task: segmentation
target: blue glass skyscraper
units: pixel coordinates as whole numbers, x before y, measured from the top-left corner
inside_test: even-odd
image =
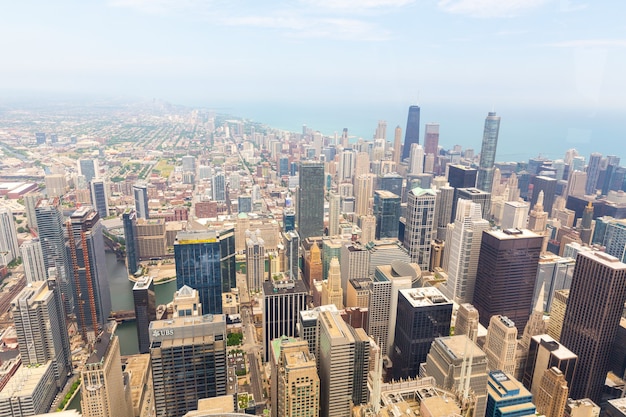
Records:
[[[483,138],[481,149],[479,168],[476,188],[487,192],[491,192],[492,185],[496,151],[499,131],[500,117],[494,112],[489,112],[485,122]]]
[[[410,154],[411,144],[419,144],[420,116],[420,107],[416,105],[413,105],[409,107],[407,122],[407,126],[405,132],[405,137],[402,154],[402,160],[408,158]]]
[[[174,248],[177,288],[186,285],[198,290],[203,313],[208,314],[222,314],[222,285],[220,241],[215,230],[205,232],[182,232],[178,233]]]

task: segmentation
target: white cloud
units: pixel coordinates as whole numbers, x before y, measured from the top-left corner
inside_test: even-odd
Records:
[[[143,13],[154,14],[168,14],[174,12],[184,12],[197,9],[206,6],[210,5],[211,1],[191,0],[110,0],[109,5],[114,7],[127,8],[135,10]]]
[[[469,16],[483,18],[513,17],[542,6],[551,0],[438,0],[438,7],[442,10],[449,13],[469,15]]]
[[[580,39],[576,40],[572,40],[550,43],[545,46],[564,48],[597,48],[620,47],[626,47],[626,39]]]
[[[326,9],[348,9],[353,10],[366,9],[393,8],[402,7],[410,4],[414,2],[414,0],[303,0],[304,3],[314,7]]]

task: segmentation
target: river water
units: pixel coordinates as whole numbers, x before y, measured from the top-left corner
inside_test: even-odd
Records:
[[[109,282],[113,311],[124,310],[134,310],[134,306],[132,290],[134,283],[128,280],[128,274],[124,262],[117,262],[115,254],[106,252],[106,262],[109,278]],[[130,322],[122,323],[117,326],[116,334],[119,338],[121,356],[138,354],[138,340],[135,320]],[[171,302],[175,291],[177,290],[175,280],[167,283],[154,286],[155,290],[157,305]],[[77,395],[67,408],[80,410],[80,395]]]

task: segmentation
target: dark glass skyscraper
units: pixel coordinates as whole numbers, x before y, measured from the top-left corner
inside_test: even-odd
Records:
[[[388,191],[382,190],[377,190],[374,194],[374,198],[373,213],[376,218],[376,239],[393,238],[398,238],[398,233],[401,201],[399,196]]]
[[[106,182],[102,179],[95,179],[90,182],[91,192],[91,198],[92,204],[95,209],[99,214],[102,219],[108,216],[108,195],[106,187],[107,186]]]
[[[525,229],[521,230],[514,229],[502,231],[483,231],[473,299],[473,304],[479,312],[480,323],[487,328],[492,315],[505,315],[514,322],[520,334],[523,332],[531,311],[538,263],[544,237]]]
[[[485,122],[478,174],[477,184],[477,188],[487,192],[491,192],[495,159],[500,123],[500,117],[494,112],[489,112]]]
[[[609,365],[609,356],[617,331],[626,298],[626,265],[614,257],[599,251],[589,252],[578,252],[564,319],[560,342],[573,352],[579,356],[578,365],[569,395],[573,398],[589,398],[598,403],[601,395]]]
[[[300,167],[299,172],[299,186],[297,196],[298,200],[297,207],[297,229],[302,240],[313,236],[322,236],[324,227],[323,219],[324,213],[324,164],[315,162],[303,162]]]
[[[602,154],[598,153],[592,153],[590,156],[586,171],[587,173],[587,179],[585,187],[585,195],[591,195],[595,193],[597,187],[597,183],[600,172],[600,168],[602,159]]]
[[[137,228],[136,224],[137,216],[136,211],[131,208],[127,208],[123,214],[122,220],[123,222],[126,253],[127,267],[129,274],[133,274],[138,271],[139,263],[139,253],[137,237]]]
[[[407,121],[407,126],[405,132],[405,138],[402,153],[402,160],[403,160],[409,157],[412,144],[419,144],[420,116],[420,107],[416,105],[409,106]]]
[[[174,245],[174,250],[177,284],[178,289],[184,285],[198,290],[203,313],[208,314],[222,314],[222,297],[223,283],[221,269],[221,252],[217,232],[213,231],[205,232],[179,232]]]
[[[142,277],[133,285],[133,296],[136,319],[139,349],[139,353],[150,353],[150,348],[149,325],[151,321],[156,320],[156,301],[152,277]]]
[[[137,217],[145,219],[149,218],[148,196],[147,189],[146,185],[140,184],[135,184],[133,187],[133,192],[135,204],[135,208],[137,213]]]

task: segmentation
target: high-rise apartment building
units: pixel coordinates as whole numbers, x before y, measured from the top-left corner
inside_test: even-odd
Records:
[[[263,326],[264,356],[266,363],[269,359],[271,350],[270,345],[271,341],[282,336],[292,337],[296,336],[296,330],[300,311],[305,310],[308,292],[306,287],[301,280],[276,281],[272,279],[263,283],[262,287],[263,293],[263,301],[262,305],[263,315]]]
[[[213,201],[222,202],[226,201],[226,187],[225,176],[223,172],[219,172],[212,176],[211,183],[211,192],[212,192],[211,196]]]
[[[2,259],[3,264],[6,265],[20,256],[17,236],[16,227],[12,212],[9,208],[0,207],[0,259]]]
[[[178,232],[174,247],[174,256],[176,268],[177,286],[187,285],[198,290],[204,314],[222,314],[222,294],[226,285],[230,288],[230,283],[226,277],[222,275],[222,264],[221,260],[224,256],[221,251],[221,234],[213,230],[201,232]]]
[[[271,379],[272,417],[318,417],[320,404],[319,398],[320,392],[320,382],[317,371],[316,359],[309,351],[307,342],[284,337],[273,340],[271,344],[272,352],[271,356],[273,368]]]
[[[480,318],[480,323],[487,327],[492,316],[497,315],[502,315],[506,316],[515,323],[519,332],[523,332],[531,311],[536,273],[543,240],[542,236],[524,229],[510,229],[502,231],[483,231],[474,294],[473,304],[479,312]]]
[[[309,162],[302,162],[299,171],[299,182],[297,195],[298,199],[297,204],[297,226],[300,237],[303,239],[314,236],[322,236],[324,227],[323,221],[324,211],[324,167],[323,163]]]
[[[91,197],[91,201],[94,208],[97,211],[101,218],[104,218],[108,217],[109,206],[108,201],[108,195],[107,184],[104,179],[95,179],[90,183]]]
[[[33,239],[23,242],[20,247],[20,251],[24,267],[24,272],[28,284],[36,281],[44,281],[47,275],[46,272],[41,243],[38,238],[33,238]]]
[[[356,201],[355,213],[361,216],[370,214],[371,205],[370,203],[373,197],[374,183],[376,176],[373,174],[364,174],[356,177],[355,180],[354,190]]]
[[[44,281],[36,281],[25,287],[11,303],[11,310],[15,326],[23,366],[33,366],[43,364],[51,360],[57,389],[61,389],[65,386],[68,376],[72,371],[72,362],[69,339],[60,291],[54,278]]]
[[[434,232],[437,230],[434,224],[436,208],[436,193],[431,189],[414,188],[408,194],[405,231],[403,244],[407,249],[412,261],[418,264],[422,270],[429,270],[431,242],[434,238]]]
[[[450,329],[453,303],[441,294],[439,290],[434,287],[401,289],[398,294],[397,315],[403,320],[396,320],[394,342],[391,357],[393,364],[393,379],[408,378],[416,378],[419,374],[420,363],[425,362],[431,345],[435,338],[450,335]]]
[[[138,339],[139,353],[149,353],[150,348],[149,327],[150,322],[156,320],[156,298],[154,290],[153,278],[149,276],[138,278],[133,287],[133,297],[136,319],[136,323]]]
[[[129,274],[135,274],[139,268],[139,261],[140,255],[139,251],[137,227],[137,212],[131,208],[125,210],[122,216],[122,221],[124,230],[124,234],[126,249],[126,261],[127,269]]]
[[[130,396],[127,376],[123,375],[122,371],[119,342],[118,337],[105,331],[99,337],[90,356],[87,360],[81,372],[81,409],[84,417],[108,417],[112,416],[129,417],[133,416],[132,405],[127,400]]]
[[[578,365],[575,378],[570,388],[570,397],[575,398],[590,398],[598,403],[604,384],[609,364],[609,353],[618,328],[626,296],[626,265],[613,256],[598,251],[578,252],[561,335],[559,341],[578,356]]]
[[[135,205],[135,209],[137,214],[137,218],[148,219],[150,210],[148,204],[148,192],[146,184],[134,184],[133,187],[133,193]]]
[[[410,105],[408,112],[407,123],[405,133],[402,156],[401,161],[410,157],[411,144],[419,144],[420,118],[420,107],[416,105]]]
[[[493,174],[500,123],[500,116],[497,116],[495,112],[489,112],[485,120],[484,130],[482,143],[477,183],[477,188],[490,193],[492,188]]]
[[[376,190],[374,193],[374,197],[373,214],[376,218],[376,239],[393,238],[397,238],[398,234],[400,213],[401,197],[386,190]]]
[[[505,316],[495,315],[490,318],[484,350],[487,356],[488,362],[488,368],[493,371],[500,370],[512,374],[515,372],[516,365],[517,329],[514,322]]]
[[[475,283],[483,231],[488,230],[490,226],[488,221],[483,219],[480,205],[464,199],[459,199],[455,222],[448,225],[446,248],[444,260],[444,268],[448,273],[448,279],[445,285],[440,287],[442,292],[445,296],[459,304],[470,303],[473,299]]]
[[[41,200],[36,204],[35,211],[37,220],[40,243],[41,243],[46,274],[52,268],[56,268],[57,281],[62,294],[66,314],[71,315],[74,311],[74,295],[73,286],[69,283],[74,280],[70,270],[71,266],[68,252],[66,246],[64,232],[64,222],[59,200],[58,198]]]
[[[92,207],[84,206],[75,211],[67,222],[68,244],[71,269],[71,275],[76,297],[76,306],[79,328],[85,340],[93,340],[105,326],[111,311],[111,300],[106,263],[102,225],[99,214]]]
[[[417,144],[412,144],[411,147],[409,163],[409,172],[412,174],[422,174],[424,171],[424,149],[421,145]]]
[[[352,279],[369,278],[368,270],[369,266],[370,254],[364,246],[358,243],[350,243],[348,244],[343,244],[340,250],[341,278],[341,286],[344,296],[344,305],[347,305],[347,294],[349,285],[348,282]]]
[[[150,352],[152,367],[154,394],[157,417],[182,416],[189,411],[197,409],[199,399],[226,395],[228,378],[227,365],[226,327],[225,316],[221,314],[207,314],[199,316],[186,316],[165,320],[151,321],[149,330],[151,345]]]

